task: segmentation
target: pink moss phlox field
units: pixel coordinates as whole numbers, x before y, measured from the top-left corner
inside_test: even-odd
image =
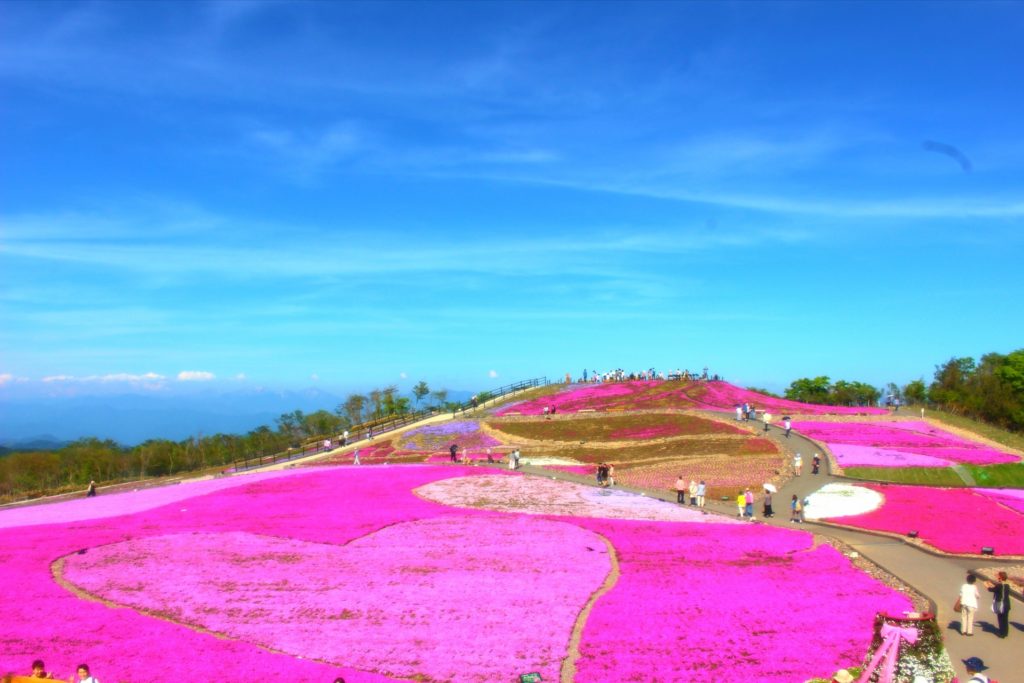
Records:
[[[649,408],[704,409],[732,411],[736,405],[746,402],[780,415],[784,413],[822,415],[886,414],[887,410],[870,407],[845,407],[808,404],[766,396],[722,381],[700,382],[658,381],[628,381],[583,385],[573,385],[560,393],[512,404],[497,411],[498,416],[514,413],[525,415],[538,415],[543,413],[544,408],[554,406],[558,412],[573,413],[586,409],[601,410],[635,410]]]
[[[681,434],[684,431],[677,425],[666,424],[657,426],[624,428],[613,432],[609,435],[609,440],[644,440],[669,437]]]
[[[580,524],[599,528],[617,550],[621,574],[615,589],[597,602],[584,629],[576,681],[753,681],[775,683],[802,681],[862,660],[870,642],[875,612],[886,611],[899,614],[912,608],[908,599],[850,566],[849,560],[827,545],[812,549],[810,534],[748,524],[664,526],[640,522],[584,520]]]
[[[251,643],[220,639],[128,610],[119,610],[79,598],[53,581],[50,564],[58,558],[84,549],[135,539],[174,534],[241,532],[340,545],[394,523],[457,513],[411,495],[411,489],[435,479],[452,475],[452,469],[412,466],[326,468],[293,470],[256,482],[245,476],[241,485],[129,515],[42,526],[23,526],[0,529],[0,596],[5,604],[5,618],[0,623],[0,671],[20,671],[35,658],[44,655],[49,670],[69,675],[80,661],[88,661],[101,680],[148,681],[168,670],[184,680],[223,680],[226,671],[232,680],[273,678],[292,681],[329,681],[340,675],[351,683],[393,680],[381,675],[267,652]],[[60,514],[52,512],[48,519],[57,520]],[[162,495],[154,488],[146,493]]]
[[[982,488],[975,488],[974,491],[979,494],[989,498],[1023,515],[1024,515],[1024,490],[1020,489],[1004,489]]]
[[[944,552],[978,554],[983,546],[994,546],[997,555],[1024,555],[1024,513],[1008,508],[996,501],[991,489],[985,489],[983,494],[970,489],[952,489],[932,487],[891,485],[887,486],[863,485],[882,494],[886,500],[880,508],[869,513],[833,520],[847,526],[882,531],[903,535],[912,530],[917,530],[922,541]],[[953,525],[949,520],[963,520]]]
[[[621,575],[597,601],[584,631],[577,681],[650,680],[650,671],[667,681],[696,681],[711,670],[718,680],[751,680],[791,683],[861,660],[871,635],[871,614],[906,608],[905,598],[880,586],[827,547],[812,548],[809,533],[737,523],[651,521],[635,519],[677,506],[588,487],[563,506],[528,518],[516,512],[549,499],[538,478],[511,497],[510,511],[457,508],[422,498],[424,489],[452,478],[514,481],[527,478],[473,467],[383,466],[301,468],[212,492],[120,516],[59,522],[59,513],[46,516],[55,523],[0,528],[0,594],[6,613],[0,624],[0,671],[22,671],[32,659],[43,655],[49,669],[66,677],[80,661],[88,661],[101,680],[148,681],[167,676],[188,680],[281,680],[318,683],[342,676],[350,683],[379,683],[412,671],[432,672],[436,680],[511,681],[511,673],[538,670],[553,681],[570,632],[563,616],[579,613],[581,599],[607,571],[609,561],[602,535],[615,547]],[[132,605],[157,607],[173,618],[192,618],[243,639],[227,639],[139,612],[85,599],[53,580],[52,564],[61,557],[69,579]],[[565,611],[536,608],[526,619],[489,621],[489,603],[502,607],[512,595],[564,604]],[[454,644],[420,648],[406,639],[430,626],[426,644],[451,636]],[[462,621],[459,610],[487,585],[491,589]],[[785,610],[760,608],[771,594],[785,596]],[[481,485],[463,495],[469,508],[479,505]],[[601,511],[601,517],[575,517],[572,508]],[[296,650],[331,659],[331,663],[292,656]],[[339,633],[358,641],[345,649],[334,642]],[[465,596],[442,594],[451,585],[463,587]],[[399,612],[403,599],[412,599],[413,608]],[[263,650],[262,641],[287,652]]]
[[[402,449],[410,451],[432,451],[447,450],[452,444],[456,444],[460,449],[464,447],[475,450],[501,445],[500,441],[481,431],[479,422],[475,420],[459,420],[445,423],[424,426],[411,431],[401,437]]]
[[[574,525],[535,517],[512,517],[497,521],[476,515],[422,520],[396,524],[342,546],[260,536],[239,532],[155,537],[102,547],[69,558],[64,575],[74,584],[116,603],[168,615],[175,620],[304,657],[371,670],[384,666],[391,676],[442,681],[513,681],[524,662],[547,680],[556,680],[576,617],[611,569],[605,546],[598,535]],[[523,570],[532,557],[536,566],[534,571]],[[529,629],[509,627],[529,623]]]
[[[908,462],[893,462],[890,451],[898,451],[908,454],[915,454],[944,461],[982,465],[1018,462],[1019,457],[934,427],[925,422],[919,421],[872,423],[866,422],[827,422],[800,421],[792,423],[793,429],[811,438],[826,443],[842,466],[941,466],[928,461],[915,462],[915,458],[908,458]],[[836,446],[843,445],[880,449],[878,455],[872,456],[868,452],[841,448],[837,451]]]

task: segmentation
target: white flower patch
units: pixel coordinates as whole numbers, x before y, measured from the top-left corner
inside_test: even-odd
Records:
[[[860,486],[838,483],[830,483],[810,495],[805,508],[805,517],[809,519],[818,519],[859,515],[875,510],[883,504],[884,498],[879,492]]]

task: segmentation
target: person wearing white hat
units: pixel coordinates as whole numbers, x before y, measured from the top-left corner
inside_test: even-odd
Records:
[[[849,671],[845,669],[841,669],[832,677],[832,683],[852,683],[855,679]]]

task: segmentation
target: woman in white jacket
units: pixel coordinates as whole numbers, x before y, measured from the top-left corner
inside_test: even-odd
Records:
[[[975,614],[977,610],[980,598],[979,591],[976,585],[976,577],[973,575],[968,575],[965,582],[960,589],[960,597],[959,602],[961,606],[961,635],[973,636],[973,631]]]

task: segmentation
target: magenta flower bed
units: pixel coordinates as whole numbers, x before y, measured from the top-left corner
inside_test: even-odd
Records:
[[[886,500],[881,507],[869,513],[834,520],[846,526],[894,533],[903,535],[912,530],[917,530],[922,541],[944,552],[978,554],[983,546],[993,546],[998,555],[1024,555],[1024,514],[997,503],[991,490],[983,490],[985,495],[970,489],[949,489],[932,487],[863,485],[881,493]],[[962,523],[951,524],[949,520],[966,520]]]
[[[719,679],[792,683],[860,661],[870,641],[875,610],[901,611],[909,604],[803,532],[714,522],[662,521],[669,514],[686,517],[677,506],[589,489],[555,510],[582,509],[610,517],[644,515],[644,520],[457,508],[424,499],[414,491],[453,477],[513,477],[480,468],[432,467],[427,465],[313,468],[227,479],[219,491],[212,484],[149,490],[152,505],[125,504],[126,514],[110,516],[116,506],[102,497],[87,502],[114,506],[90,516],[79,502],[0,512],[0,671],[24,671],[31,660],[42,655],[53,672],[66,677],[81,660],[103,680],[147,681],[169,671],[182,680],[277,680],[321,682],[343,676],[350,683],[388,680],[510,681],[526,670],[556,681],[573,626],[584,605],[596,600],[583,630],[577,681],[647,680],[655,670],[664,680],[697,680],[699,671],[714,671]],[[786,595],[786,617],[756,608],[767,594]],[[618,558],[620,575],[607,592],[596,592],[609,575],[609,540]],[[53,579],[54,562],[63,557],[63,585]],[[806,576],[829,576],[829,591]],[[815,648],[793,634],[815,634]]]
[[[621,576],[614,590],[596,604],[584,631],[576,681],[694,681],[713,680],[794,683],[862,661],[870,642],[869,630],[876,611],[890,611],[896,615],[910,609],[910,600],[851,568],[848,559],[827,545],[810,550],[811,536],[768,527],[698,525],[667,528],[649,523],[595,524],[589,520],[581,522],[607,536],[618,551]],[[770,596],[784,596],[784,615],[764,607]],[[810,577],[829,577],[827,590]]]
[[[1019,462],[1018,456],[995,449],[934,427],[922,421],[871,423],[867,422],[829,422],[800,421],[792,423],[793,429],[811,438],[825,443],[836,457],[841,466],[946,466],[940,463],[967,463],[980,465]],[[894,450],[907,455],[905,463],[894,456]],[[915,454],[929,458],[925,460],[909,457]],[[847,446],[861,447],[851,449]]]
[[[588,385],[569,389],[553,395],[511,404],[495,412],[499,416],[514,413],[525,415],[542,415],[545,407],[555,406],[559,412],[577,412],[582,409],[591,408],[603,405],[610,399],[629,396],[640,390],[659,384],[659,382],[649,381],[645,382],[619,382]]]

